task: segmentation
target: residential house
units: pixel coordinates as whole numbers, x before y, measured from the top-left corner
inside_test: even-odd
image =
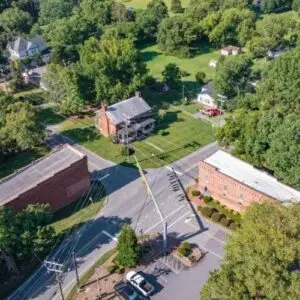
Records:
[[[221,49],[221,55],[226,56],[232,55],[236,55],[240,54],[241,50],[241,48],[240,47],[232,46],[230,46],[232,45],[225,47]]]
[[[96,112],[95,125],[102,135],[107,136],[112,136],[120,143],[124,143],[132,141],[136,139],[145,137],[153,131],[154,127],[155,121],[152,117],[152,113],[151,108],[142,97],[140,92],[136,92],[135,96],[117,103],[110,106],[102,105],[101,109]]]
[[[213,59],[211,61],[210,59],[209,66],[215,69],[217,66],[218,61]]]
[[[261,202],[266,200],[277,201],[281,203],[286,204],[293,202],[300,203],[300,192],[286,185],[281,183],[267,173],[257,169],[251,165],[241,160],[222,150],[219,150],[199,163],[199,181],[198,179],[199,190],[205,195],[209,195],[221,203],[229,208],[240,212],[244,211],[247,206],[254,202]]]
[[[202,87],[201,93],[199,93],[197,97],[197,101],[207,106],[216,108],[218,105],[218,103],[216,102],[220,101],[222,102],[226,100],[227,99],[225,96],[217,94],[217,99],[214,98],[213,85],[212,80]]]
[[[33,57],[35,54],[39,54],[41,57],[44,63],[48,63],[50,59],[50,52],[41,36],[37,35],[36,37],[32,38],[26,39],[19,37],[15,40],[11,42],[8,43],[7,48],[10,54],[9,60],[19,59],[21,60],[29,57]]]
[[[4,206],[13,207],[16,211],[20,211],[30,204],[45,203],[49,203],[54,211],[55,211],[79,199],[87,192],[90,185],[89,174],[87,162],[87,157],[76,149],[69,145],[65,145],[46,156],[39,159],[33,162],[29,165],[9,176],[0,180],[0,206]]]

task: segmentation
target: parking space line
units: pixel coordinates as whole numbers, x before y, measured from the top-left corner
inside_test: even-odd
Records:
[[[106,231],[104,230],[102,230],[102,233],[109,237],[116,242],[119,240],[117,238]]]
[[[185,217],[192,212],[190,211],[189,211],[183,215],[175,221],[170,225],[168,225],[168,228],[171,228],[173,226]]]

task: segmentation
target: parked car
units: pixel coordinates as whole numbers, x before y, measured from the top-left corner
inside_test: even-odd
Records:
[[[145,298],[138,293],[133,287],[133,286],[126,282],[120,282],[115,285],[114,288],[118,295],[124,300],[144,300],[147,298]]]
[[[138,290],[145,296],[149,296],[153,293],[154,289],[154,286],[145,279],[141,274],[134,271],[131,271],[126,274],[126,278],[128,282]]]
[[[218,116],[223,114],[223,113],[220,109],[216,108],[212,108],[206,107],[200,111],[201,114],[206,115],[209,117]]]

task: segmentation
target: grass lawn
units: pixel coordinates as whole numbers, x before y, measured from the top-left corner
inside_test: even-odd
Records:
[[[40,147],[30,151],[25,151],[14,155],[10,158],[4,163],[0,164],[0,178],[2,178],[11,174],[17,170],[22,168],[24,167],[33,161],[47,154],[50,150],[45,147]]]
[[[220,55],[219,51],[212,49],[206,46],[200,47],[197,55],[191,58],[177,58],[179,57],[164,54],[158,47],[156,44],[145,47],[141,49],[142,56],[148,67],[151,75],[152,75],[158,79],[162,79],[161,73],[166,65],[170,63],[174,63],[178,65],[180,69],[190,74],[182,79],[185,81],[195,81],[195,74],[200,71],[205,73],[208,80],[213,78],[215,72],[213,68],[209,67],[209,61],[212,59],[218,59]]]
[[[54,226],[56,233],[60,233],[67,230],[71,229],[73,230],[95,216],[98,211],[104,206],[105,192],[103,185],[99,184],[92,187],[92,192],[84,196],[78,200],[63,208],[54,213],[54,219],[52,225]],[[89,199],[91,196],[93,200],[93,204]],[[82,208],[81,209],[82,203],[85,203]]]
[[[135,9],[145,9],[150,1],[151,0],[125,0],[127,1],[122,1],[127,7],[131,7]],[[190,2],[190,0],[182,0],[181,3],[184,8],[188,6]],[[171,1],[172,0],[165,0],[165,2],[167,5],[170,10]]]
[[[153,135],[144,140],[134,142],[132,145],[136,155],[140,161],[143,168],[156,168],[171,163],[209,143],[214,140],[214,134],[211,125],[205,123],[199,120],[194,119],[180,110],[183,108],[193,111],[198,109],[198,105],[190,104],[192,106],[186,105],[178,104],[171,107],[167,105],[163,108],[158,109],[157,114],[157,122],[156,129]],[[113,144],[110,139],[99,135],[94,128],[74,128],[61,132],[65,135],[76,141],[104,158],[111,160],[117,163],[127,163],[126,157],[122,156],[122,145]],[[128,163],[134,164],[134,158],[132,154]]]

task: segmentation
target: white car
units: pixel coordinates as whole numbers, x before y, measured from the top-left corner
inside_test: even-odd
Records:
[[[150,296],[154,290],[154,286],[150,283],[140,274],[134,271],[131,271],[126,274],[126,278],[128,282],[145,296]]]

